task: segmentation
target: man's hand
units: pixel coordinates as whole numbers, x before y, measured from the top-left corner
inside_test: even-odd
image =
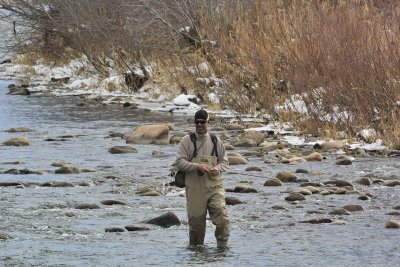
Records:
[[[219,169],[215,167],[214,167],[210,169],[210,174],[213,176],[219,175],[220,173]]]
[[[215,176],[219,174],[220,173],[219,169],[215,167],[211,168],[206,164],[197,164],[197,168],[198,172],[202,174],[207,173],[211,175],[211,176]]]

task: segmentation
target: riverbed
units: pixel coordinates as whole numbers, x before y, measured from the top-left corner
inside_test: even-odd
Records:
[[[208,220],[205,246],[194,250],[188,248],[188,229],[185,208],[185,198],[179,188],[168,186],[172,179],[169,175],[178,145],[133,145],[138,153],[124,154],[112,154],[108,151],[112,146],[126,145],[124,138],[110,137],[112,133],[128,134],[134,127],[145,124],[169,123],[175,126],[170,135],[192,129],[191,119],[184,115],[123,106],[119,104],[94,103],[79,105],[86,96],[42,96],[35,94],[28,96],[7,95],[9,81],[0,81],[0,143],[12,137],[25,136],[30,140],[30,146],[19,147],[0,145],[0,182],[19,182],[21,186],[0,187],[0,231],[10,237],[0,241],[0,265],[7,266],[144,266],[148,265],[181,266],[400,266],[400,231],[396,229],[385,229],[385,223],[390,220],[399,220],[399,216],[392,213],[400,204],[400,187],[388,187],[378,183],[367,186],[356,184],[356,180],[366,176],[379,180],[400,180],[400,162],[398,157],[372,157],[355,159],[351,165],[343,166],[335,165],[335,155],[327,154],[323,162],[305,162],[295,165],[282,164],[278,162],[266,163],[258,156],[248,156],[249,164],[231,166],[229,172],[224,174],[226,189],[233,189],[240,181],[248,181],[258,193],[236,193],[227,190],[226,196],[238,198],[243,204],[228,206],[231,223],[231,236],[228,250],[217,250],[212,225]],[[299,188],[297,183],[286,183],[280,187],[265,187],[264,182],[280,171],[287,170],[294,172],[298,168],[307,169],[309,173],[299,173],[298,177],[315,183],[339,177],[355,185],[354,193],[325,195],[317,194],[307,196],[305,201],[291,203],[284,200],[291,188]],[[182,221],[182,225],[165,228],[151,226],[149,231],[110,233],[104,230],[109,227],[122,227],[142,222],[172,211]],[[63,162],[89,171],[75,174],[55,174],[54,162]],[[363,210],[346,215],[331,215],[331,210],[350,204],[363,206]],[[122,201],[130,205],[102,206],[101,201],[109,199]],[[39,171],[43,174],[16,174],[4,173],[11,169]],[[333,223],[315,224],[299,222],[318,218],[329,218]],[[76,205],[81,203],[97,204],[101,208],[88,210],[77,209]],[[146,188],[160,192],[160,196],[140,196],[139,192]],[[14,127],[29,127],[31,132],[10,133],[5,131]],[[40,186],[45,183],[66,182],[74,185],[70,187]],[[261,172],[245,172],[248,166],[260,167]],[[359,196],[366,193],[375,196],[368,200],[359,200]],[[245,148],[234,151],[245,154],[249,150]],[[215,121],[211,127],[224,125]],[[226,131],[232,135],[239,133]]]

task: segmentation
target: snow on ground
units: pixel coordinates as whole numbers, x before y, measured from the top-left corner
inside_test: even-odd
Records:
[[[192,115],[198,110],[206,107],[195,104],[196,96],[180,94],[170,100],[155,86],[151,85],[147,85],[136,93],[127,92],[123,77],[110,70],[111,75],[109,77],[102,79],[94,72],[82,72],[82,69],[87,69],[88,63],[86,58],[73,60],[68,64],[61,67],[51,67],[39,64],[34,66],[5,64],[0,65],[0,79],[7,79],[30,78],[30,84],[36,84],[29,90],[34,91],[49,91],[56,95],[85,95],[89,97],[94,97],[101,96],[106,97],[105,103],[110,101],[113,97],[121,97],[125,101],[134,102],[141,108],[147,109],[160,112],[172,112],[178,114]],[[298,132],[293,131],[291,125],[273,122],[261,127],[246,129],[246,131],[251,130],[266,132],[274,131],[272,132],[282,135],[284,140],[290,144],[296,146],[305,145],[311,145],[324,142],[324,140],[320,140],[309,142],[304,136],[300,136]],[[252,122],[263,121],[263,119],[258,119],[249,115],[239,115],[230,110],[213,111],[214,114],[226,118],[226,123],[245,122]],[[372,143],[368,144],[362,143],[351,143],[349,148],[353,149],[360,147],[366,150],[382,150],[386,148],[380,139]],[[286,105],[290,105],[298,111],[306,112],[304,104],[299,96],[294,96]],[[52,78],[63,78],[70,77],[69,82],[60,86],[50,89],[49,87]],[[219,103],[219,96],[215,93],[210,93],[208,97],[211,102]],[[205,73],[208,69],[206,65],[203,63],[198,66],[192,69]],[[365,129],[360,134],[366,138],[373,135],[373,131],[369,129]],[[151,90],[158,97],[154,99],[150,94]],[[285,108],[277,105],[277,109]]]

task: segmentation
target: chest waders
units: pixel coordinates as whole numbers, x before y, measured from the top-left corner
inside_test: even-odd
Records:
[[[229,219],[225,205],[225,201],[222,174],[212,176],[206,173],[205,174],[201,174],[196,171],[187,173],[186,180],[186,191],[187,207],[189,227],[189,239],[190,245],[202,245],[204,241],[206,226],[206,216],[208,210],[211,221],[216,227],[215,232],[215,236],[217,240],[217,245],[220,247],[226,246],[229,238]],[[197,155],[197,149],[196,140],[193,140],[191,135],[192,142],[194,143],[195,149],[194,156],[191,162],[196,163],[201,163],[206,164],[210,167],[215,167],[217,164],[218,154],[216,148],[216,138],[214,135],[215,141],[213,140],[214,149],[213,150],[212,155]]]

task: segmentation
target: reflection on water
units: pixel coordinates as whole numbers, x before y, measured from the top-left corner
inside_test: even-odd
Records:
[[[203,246],[188,247],[187,249],[191,252],[190,255],[190,262],[197,263],[202,263],[200,264],[207,263],[218,262],[224,259],[225,258],[230,257],[233,255],[229,255],[229,247],[224,248],[212,247],[211,248],[205,245],[201,245]]]

